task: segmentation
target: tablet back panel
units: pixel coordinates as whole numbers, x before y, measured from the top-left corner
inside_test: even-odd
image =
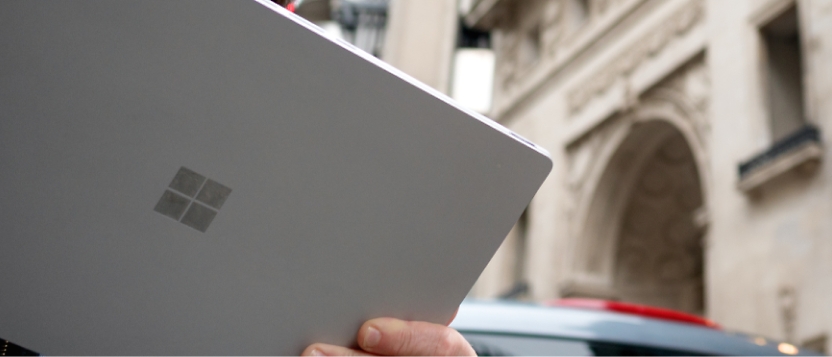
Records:
[[[5,1],[0,8],[0,230],[0,336],[43,354],[296,354],[311,342],[351,344],[362,321],[379,316],[446,322],[550,171],[550,161],[544,153],[495,124],[456,107],[450,101],[375,60],[325,36],[300,19],[268,2],[209,0],[167,1]]]

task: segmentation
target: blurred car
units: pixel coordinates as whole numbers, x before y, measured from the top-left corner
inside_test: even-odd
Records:
[[[463,334],[479,355],[571,355],[576,356],[611,355],[820,355],[812,351],[800,348],[790,344],[756,336],[724,331],[716,324],[700,317],[672,310],[611,301],[584,299],[562,299],[548,305],[539,305],[499,301],[464,301],[451,326]]]

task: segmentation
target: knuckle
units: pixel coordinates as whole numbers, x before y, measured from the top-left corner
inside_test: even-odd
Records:
[[[440,356],[444,356],[455,355],[459,353],[460,349],[460,342],[463,338],[454,330],[445,328],[439,335],[435,345],[435,350],[433,351],[433,355]]]
[[[412,351],[414,347],[414,334],[412,330],[408,329],[401,332],[398,337],[398,343],[393,346],[394,355],[400,355],[411,354],[407,351]]]

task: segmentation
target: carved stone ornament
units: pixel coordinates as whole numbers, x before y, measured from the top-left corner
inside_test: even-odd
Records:
[[[612,289],[624,300],[645,302],[696,313],[702,310],[702,238],[706,225],[699,221],[704,204],[698,159],[706,155],[705,144],[708,132],[707,117],[710,83],[703,55],[698,55],[672,72],[637,98],[630,109],[621,111],[604,121],[567,147],[568,197],[565,203],[568,221],[575,225],[568,230],[577,233],[576,240],[604,233],[600,230],[582,231],[586,224],[587,208],[592,206],[600,186],[613,185],[628,193],[625,197],[608,197],[622,203],[621,208],[612,208],[621,214],[602,218],[620,217],[620,231],[609,235],[617,244],[610,256],[596,257],[588,255],[578,260],[611,259]],[[658,145],[622,145],[623,141],[648,122],[657,119],[668,122],[675,128],[670,135],[656,133],[655,137],[664,137]],[[614,167],[633,167],[638,173],[627,180],[627,170],[613,170],[621,174],[608,181],[597,181],[602,172]],[[587,251],[598,251],[609,239],[590,242]],[[579,271],[584,274],[595,271],[592,264],[577,263]]]
[[[498,31],[501,37],[500,45],[497,49],[497,55],[501,62],[497,80],[503,91],[511,91],[520,77],[529,72],[530,68],[537,64],[540,56],[544,55],[544,41],[547,36],[553,36],[552,32],[547,34],[548,27],[557,22],[556,16],[560,16],[559,6],[552,6],[553,1],[539,0],[524,0],[526,1],[512,3],[507,9],[503,25]]]
[[[558,2],[550,1],[544,5],[540,27],[542,47],[544,54],[550,56],[554,55],[559,43],[563,38],[565,27],[563,2]]]
[[[511,3],[505,17],[512,17],[504,21],[499,31],[505,35],[506,44],[502,49],[498,49],[498,56],[504,59],[504,63],[511,63],[500,74],[498,81],[504,90],[509,91],[518,85],[534,67],[547,60],[555,57],[559,49],[563,48],[578,35],[574,25],[579,22],[585,24],[580,28],[580,32],[587,32],[600,17],[609,15],[615,9],[634,1],[632,0],[590,0],[586,19],[576,19],[575,11],[570,11],[567,1],[555,0],[524,0]],[[539,31],[540,61],[525,64],[520,60],[521,44],[527,36],[529,31]],[[570,6],[579,6],[574,3]]]
[[[695,130],[699,147],[707,150],[708,146],[706,139],[710,132],[710,125],[707,113],[710,100],[710,80],[703,55],[699,55],[680,67],[642,95],[638,100],[642,102],[662,102],[669,106],[674,106],[673,110],[680,112],[681,116],[688,120]]]
[[[634,118],[628,114],[644,108],[659,108],[668,113],[674,113],[693,127],[696,141],[695,146],[703,150],[699,155],[708,155],[707,138],[710,132],[710,126],[707,119],[710,91],[710,81],[704,60],[704,56],[700,55],[683,65],[640,96],[629,110],[616,115],[604,121],[590,131],[582,138],[567,147],[567,182],[570,194],[569,207],[573,208],[579,204],[579,197],[583,197],[584,184],[591,171],[599,169],[602,150],[607,149],[609,142],[614,135],[621,135],[632,125]]]
[[[646,37],[640,40],[619,56],[615,57],[619,59],[603,68],[604,69],[590,76],[584,84],[566,95],[570,113],[578,112],[593,98],[607,89],[620,77],[628,75],[642,62],[658,53],[664,48],[675,38],[683,35],[702,19],[704,14],[704,3],[700,0],[689,0],[687,4],[675,12],[659,25],[647,32]]]

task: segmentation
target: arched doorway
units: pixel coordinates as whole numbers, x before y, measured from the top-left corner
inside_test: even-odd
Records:
[[[601,297],[674,309],[699,314],[704,313],[703,251],[702,241],[704,230],[702,219],[704,210],[702,176],[700,172],[701,149],[693,149],[691,144],[696,145],[694,132],[680,116],[664,120],[668,111],[637,110],[628,120],[622,120],[611,126],[604,148],[598,152],[595,180],[590,177],[588,184],[593,188],[589,195],[578,237],[575,285],[583,286],[573,296]]]
[[[700,180],[695,159],[684,137],[678,131],[674,131],[661,141],[652,152],[645,153],[646,159],[638,169],[624,206],[614,254],[613,287],[618,297],[623,300],[670,308],[699,314],[703,313],[703,269],[702,230],[696,216],[703,204]]]

